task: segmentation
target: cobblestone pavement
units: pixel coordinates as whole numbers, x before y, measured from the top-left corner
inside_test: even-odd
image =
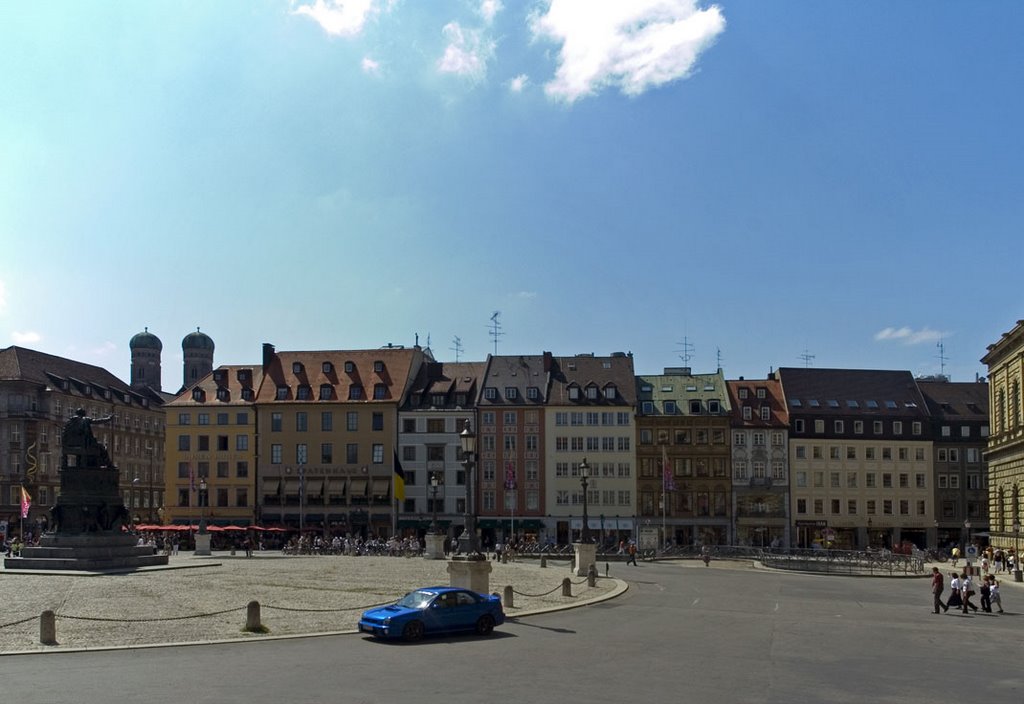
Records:
[[[393,601],[414,587],[449,584],[446,561],[396,557],[288,556],[269,551],[250,558],[217,553],[207,558],[185,553],[170,558],[170,567],[189,567],[118,575],[12,574],[0,568],[0,653],[39,649],[39,615],[45,610],[55,611],[58,646],[46,648],[55,650],[247,638],[259,639],[267,636],[242,632],[250,600],[261,602],[263,623],[272,636],[321,633],[354,630],[362,610],[370,606]],[[572,575],[569,562],[562,560],[542,568],[535,562],[491,563],[490,591],[501,595],[508,584],[515,590],[514,607],[505,610],[512,617],[540,609],[574,606],[611,593],[622,584],[613,579],[599,578],[595,587],[588,587],[585,578]],[[561,582],[570,577],[573,597],[562,596]]]

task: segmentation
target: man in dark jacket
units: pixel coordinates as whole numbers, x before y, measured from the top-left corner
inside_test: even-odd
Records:
[[[940,613],[940,607],[944,612],[948,610],[948,605],[942,601],[941,596],[944,589],[943,576],[937,567],[933,567],[933,573],[931,582],[934,604],[933,602],[934,613]]]

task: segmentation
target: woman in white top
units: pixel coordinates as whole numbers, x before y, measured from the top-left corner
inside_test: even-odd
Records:
[[[947,605],[951,608],[957,608],[962,607],[961,585],[959,575],[955,572],[950,573],[950,583],[951,593],[947,602]]]
[[[975,593],[971,578],[965,573],[963,573],[960,578],[960,583],[963,605],[963,612],[967,614],[969,609],[976,613],[978,611],[978,607],[970,601],[971,596]]]

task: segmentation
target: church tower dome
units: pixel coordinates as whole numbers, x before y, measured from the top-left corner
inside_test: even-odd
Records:
[[[132,388],[138,389],[150,387],[161,391],[161,361],[162,343],[156,335],[148,332],[148,327],[142,332],[138,333],[132,337],[129,343],[131,358],[131,375],[130,384]]]

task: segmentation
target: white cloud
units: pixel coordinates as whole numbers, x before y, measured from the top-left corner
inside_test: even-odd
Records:
[[[490,24],[493,23],[495,17],[503,8],[503,3],[499,0],[482,0],[478,9],[479,15],[483,18],[486,24]]]
[[[479,30],[462,28],[458,22],[450,22],[442,30],[448,44],[443,55],[437,64],[438,70],[444,73],[451,73],[468,78],[474,82],[482,81],[486,74],[487,62],[493,57],[495,50],[495,42],[487,37]]]
[[[294,10],[292,14],[308,16],[319,24],[329,34],[333,36],[355,36],[361,32],[369,16],[374,10],[374,0],[316,0],[311,4],[301,4]]]
[[[887,327],[875,334],[874,339],[877,341],[898,341],[905,345],[914,345],[926,343],[936,342],[949,335],[940,331],[932,330],[926,327],[920,330],[914,330],[905,326],[900,328]]]
[[[28,344],[38,343],[42,338],[40,334],[34,331],[12,331],[11,337],[15,344],[21,345]]]
[[[516,294],[518,298],[523,299],[531,300],[537,298],[538,294],[536,291],[521,291]]]
[[[521,93],[530,80],[526,74],[520,74],[509,81],[508,86],[510,91],[516,93]]]
[[[375,75],[380,75],[380,66],[379,62],[374,60],[369,57],[364,57],[361,62],[361,67],[364,73]]]
[[[700,9],[697,0],[549,0],[546,13],[535,12],[529,19],[534,37],[561,43],[555,78],[544,86],[549,97],[571,103],[583,97],[593,95],[608,86],[616,86],[625,95],[636,96],[649,89],[690,75],[699,55],[725,30],[725,19],[718,5]]]

